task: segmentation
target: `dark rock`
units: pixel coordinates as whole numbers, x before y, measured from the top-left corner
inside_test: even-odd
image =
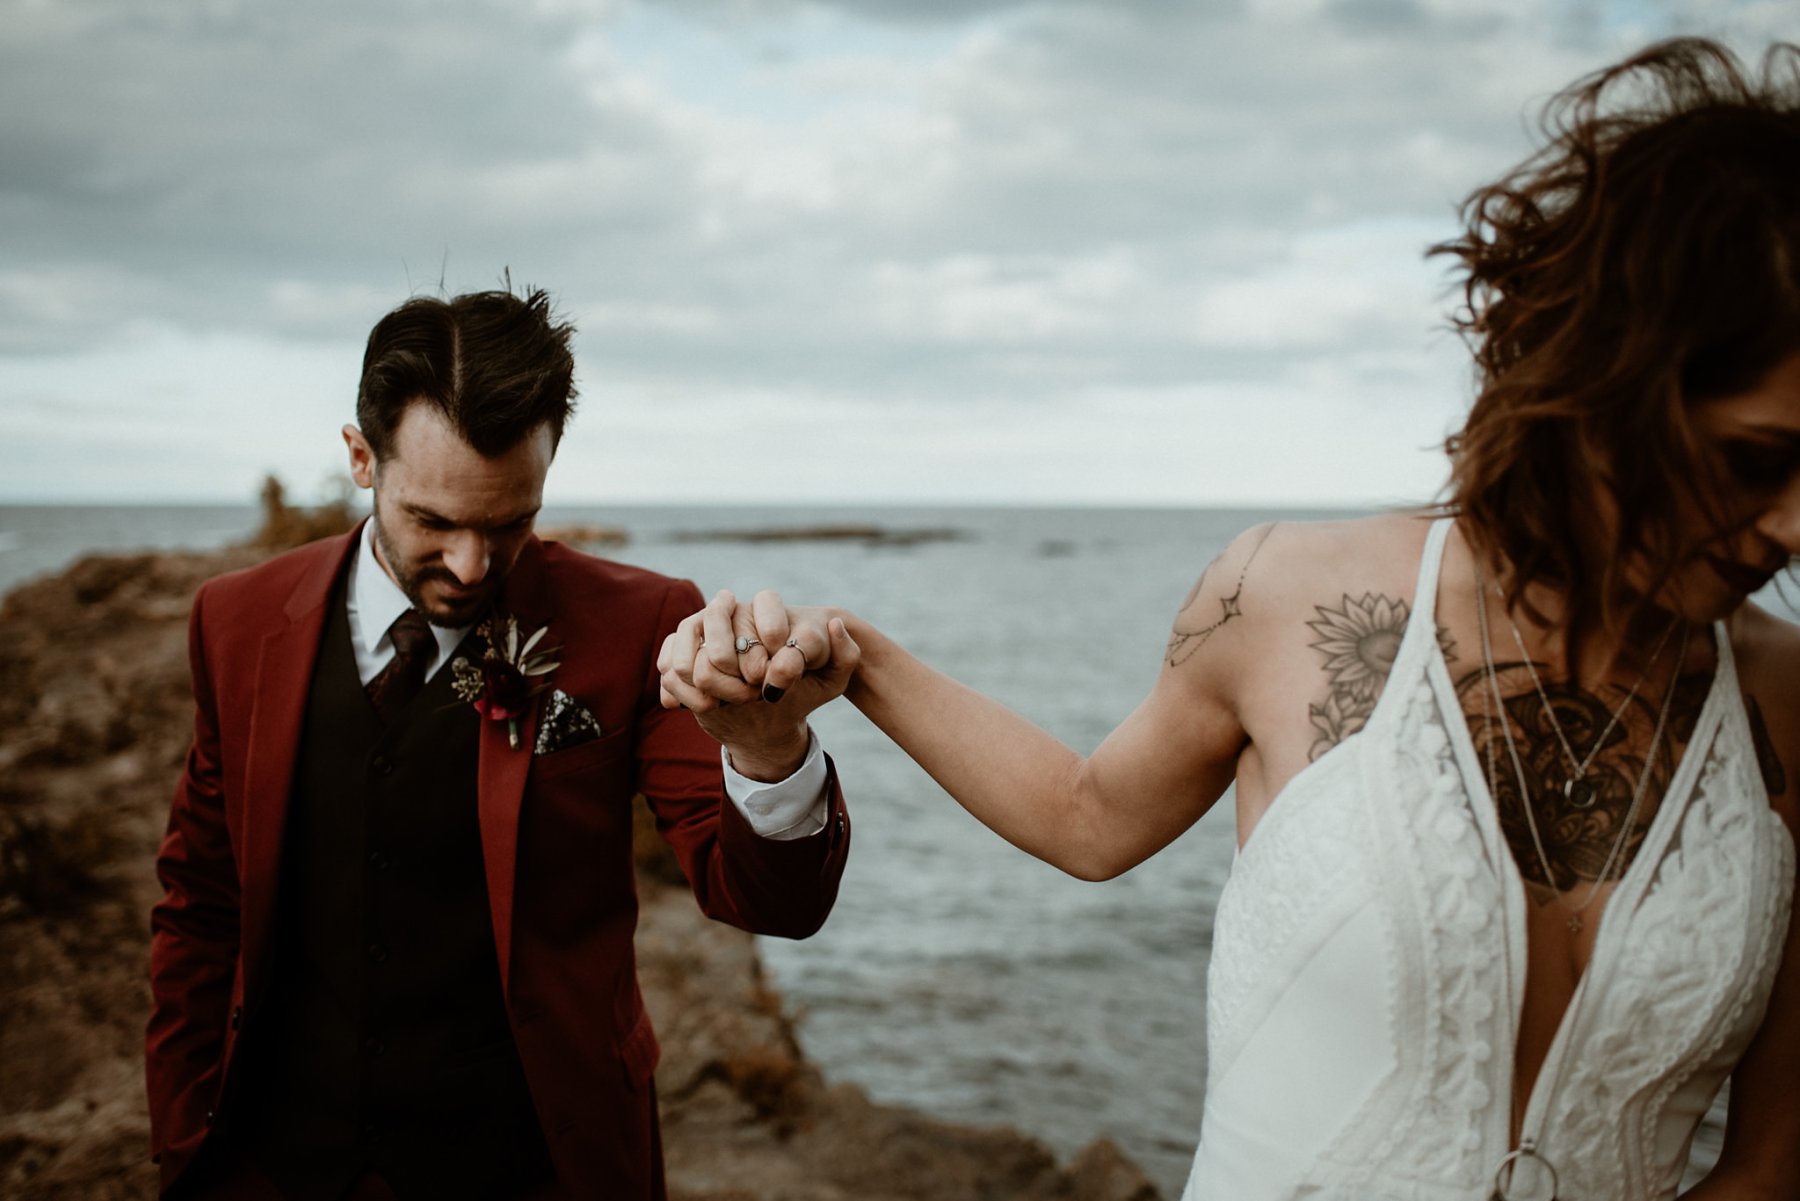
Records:
[[[673,542],[708,542],[729,541],[755,543],[805,541],[854,542],[871,547],[896,547],[936,541],[954,541],[967,537],[962,530],[938,527],[894,529],[872,524],[820,524],[804,526],[679,531],[669,535]]]

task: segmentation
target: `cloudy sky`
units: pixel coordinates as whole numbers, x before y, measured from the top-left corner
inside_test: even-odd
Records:
[[[1441,481],[1440,441],[1469,397],[1466,355],[1445,328],[1446,274],[1422,249],[1453,232],[1456,202],[1525,153],[1532,103],[1582,73],[1669,33],[1708,32],[1750,52],[1794,28],[1790,0],[316,0],[0,0],[0,501],[249,499],[268,470],[304,494],[338,469],[364,335],[379,314],[413,293],[490,288],[503,276],[550,289],[577,327],[582,408],[551,477],[552,501],[1355,503],[1427,498]]]

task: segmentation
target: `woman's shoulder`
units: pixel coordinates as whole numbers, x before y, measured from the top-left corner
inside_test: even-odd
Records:
[[[1179,612],[1170,644],[1169,665],[1179,666],[1204,646],[1212,647],[1213,661],[1246,679],[1273,680],[1305,675],[1313,666],[1322,632],[1348,624],[1402,625],[1411,607],[1422,553],[1431,524],[1428,513],[1394,512],[1345,519],[1273,521],[1244,530],[1206,567]]]
[[[1793,698],[1796,708],[1800,710],[1800,625],[1751,602],[1746,602],[1725,623],[1741,684],[1746,691]]]
[[[1781,616],[1754,602],[1745,602],[1731,617],[1727,623],[1734,651],[1740,654],[1769,654],[1800,657],[1800,626],[1791,618]],[[1777,587],[1787,587],[1785,581]]]
[[[1278,521],[1244,531],[1209,569],[1176,623],[1167,662],[1172,669],[1197,658],[1211,669],[1192,683],[1211,687],[1228,704],[1256,751],[1239,765],[1240,816],[1265,803],[1304,766],[1362,727],[1373,711],[1410,619],[1422,556],[1431,530],[1431,514],[1411,511],[1320,521]]]
[[[1298,604],[1316,604],[1349,591],[1410,594],[1434,515],[1419,511],[1396,511],[1342,519],[1277,521],[1250,528],[1238,536],[1216,562],[1227,568],[1234,562],[1252,564],[1267,589]]]
[[[1800,771],[1800,626],[1753,603],[1746,603],[1726,622],[1739,682],[1763,777],[1774,805],[1792,827],[1800,829],[1796,798],[1800,791],[1794,772]]]

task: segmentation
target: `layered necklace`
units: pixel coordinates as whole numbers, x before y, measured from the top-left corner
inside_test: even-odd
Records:
[[[1542,710],[1572,769],[1562,788],[1565,799],[1577,810],[1591,809],[1597,800],[1596,790],[1586,779],[1587,772],[1643,685],[1672,635],[1679,619],[1670,623],[1657,643],[1643,670],[1592,745],[1585,757],[1578,758],[1561,724],[1518,628],[1509,611],[1507,617],[1512,637],[1542,706]]]
[[[1476,569],[1476,608],[1481,638],[1486,687],[1482,690],[1489,785],[1499,780],[1491,729],[1495,719],[1493,704],[1519,787],[1519,796],[1538,861],[1573,934],[1583,931],[1582,913],[1591,905],[1601,885],[1612,877],[1641,807],[1665,731],[1691,630],[1677,618],[1659,641],[1643,671],[1586,755],[1578,758],[1556,719],[1552,706],[1509,611],[1507,618],[1547,719],[1574,771],[1562,788],[1564,798],[1581,810],[1593,807],[1597,797],[1585,779],[1587,771],[1647,679],[1677,623],[1684,626],[1680,649],[1660,706],[1654,730],[1627,809],[1608,855],[1580,904],[1571,909],[1556,883],[1535,818],[1533,794],[1512,732],[1499,683],[1487,613],[1487,586],[1478,565]],[[1557,1201],[1559,1182],[1555,1166],[1539,1149],[1535,1133],[1523,1133],[1518,1143],[1497,1165],[1489,1201],[1513,1201],[1529,1197]],[[1550,1083],[1550,1095],[1560,1086],[1564,1062],[1557,1061]],[[1572,1025],[1583,996],[1578,990],[1564,1019]]]
[[[1665,631],[1640,674],[1585,756],[1577,756],[1555,713],[1554,707],[1525,647],[1521,633],[1508,612],[1508,624],[1547,721],[1573,771],[1561,787],[1565,800],[1579,810],[1591,809],[1598,795],[1586,775],[1647,679],[1678,624],[1684,628],[1676,663],[1660,706],[1652,737],[1634,786],[1631,801],[1603,864],[1578,905],[1571,906],[1556,882],[1536,819],[1534,796],[1505,709],[1496,667],[1487,612],[1487,587],[1478,568],[1476,606],[1480,631],[1487,688],[1483,690],[1483,719],[1491,731],[1495,714],[1489,707],[1490,698],[1499,715],[1498,721],[1519,788],[1520,800],[1538,862],[1572,933],[1581,933],[1584,927],[1583,914],[1592,904],[1602,885],[1611,879],[1637,820],[1652,774],[1652,768],[1663,737],[1691,630],[1677,617]],[[1489,781],[1498,781],[1492,736],[1484,739],[1488,755]]]

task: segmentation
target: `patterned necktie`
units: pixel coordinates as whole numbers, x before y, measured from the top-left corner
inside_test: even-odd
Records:
[[[436,639],[427,620],[415,610],[409,608],[396,619],[388,632],[395,650],[394,658],[367,683],[366,690],[384,724],[390,724],[421,690],[425,681],[426,668],[436,651]]]

